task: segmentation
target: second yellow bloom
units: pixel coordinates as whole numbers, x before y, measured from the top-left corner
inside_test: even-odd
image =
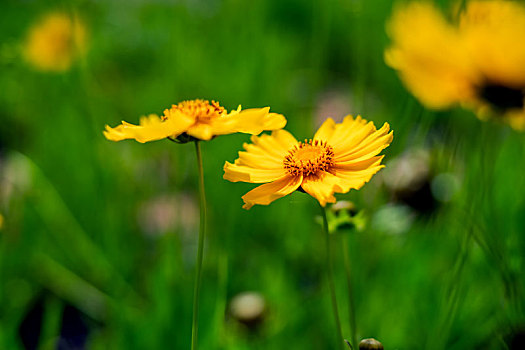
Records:
[[[126,139],[133,139],[142,143],[166,138],[177,139],[180,135],[184,134],[197,140],[210,140],[215,136],[236,133],[260,134],[263,130],[275,130],[283,128],[286,124],[286,120],[283,115],[269,112],[269,107],[264,108],[241,110],[241,107],[229,113],[217,102],[197,99],[181,102],[164,111],[161,117],[155,114],[142,117],[138,126],[124,121],[118,126],[114,128],[107,126],[104,134],[107,139],[113,141],[120,141]]]
[[[525,40],[525,6],[514,1],[491,0],[489,1],[468,1],[465,10],[460,13],[456,21],[450,22],[431,2],[415,2],[397,8],[387,26],[388,33],[392,39],[392,46],[385,51],[385,62],[398,71],[400,77],[409,90],[427,107],[438,109],[450,107],[456,104],[461,104],[475,110],[481,119],[499,115],[514,128],[520,130],[525,130]]]
[[[322,206],[335,201],[334,193],[345,193],[353,189],[359,189],[376,173],[382,168],[381,161],[383,157],[377,155],[390,144],[393,138],[389,125],[385,123],[381,129],[377,130],[372,122],[368,122],[360,117],[347,116],[342,123],[337,124],[330,118],[326,120],[316,133],[313,139],[299,142],[288,132],[284,130],[273,131],[271,135],[252,136],[252,144],[244,144],[245,152],[239,152],[239,158],[233,163],[226,162],[224,168],[224,179],[235,182],[265,183],[243,195],[244,209],[250,209],[254,204],[266,205],[281,197],[300,189],[317,199]]]

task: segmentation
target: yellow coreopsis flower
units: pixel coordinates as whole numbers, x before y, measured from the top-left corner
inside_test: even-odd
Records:
[[[387,26],[388,33],[392,39],[392,46],[384,52],[386,63],[397,70],[402,80],[409,90],[424,104],[430,108],[441,109],[461,104],[475,110],[481,119],[496,115],[502,116],[514,129],[525,130],[525,39],[525,6],[511,1],[498,0],[480,1],[468,1],[456,22],[450,22],[431,2],[415,2],[397,8]]]
[[[58,12],[54,12],[45,16],[31,27],[24,48],[24,54],[26,61],[39,70],[60,72],[68,70],[71,66],[75,59],[84,54],[86,50],[86,32],[84,24],[77,18],[73,18],[64,13]]]
[[[273,131],[271,135],[252,136],[252,144],[244,144],[245,151],[239,153],[239,157],[233,164],[226,162],[224,168],[224,179],[234,182],[266,183],[248,192],[242,197],[245,209],[250,209],[254,204],[267,205],[277,199],[300,189],[317,199],[322,206],[336,201],[333,193],[345,193],[353,189],[359,189],[376,173],[382,168],[381,161],[383,157],[377,155],[390,144],[393,138],[389,125],[385,123],[381,129],[377,130],[372,122],[368,122],[360,117],[347,116],[342,123],[337,124],[330,118],[326,120],[316,133],[313,139],[299,142],[288,132],[284,130]]]
[[[286,120],[283,115],[269,112],[269,107],[264,108],[241,110],[241,107],[229,113],[217,102],[197,99],[196,100],[184,101],[165,110],[162,117],[153,114],[141,118],[139,125],[134,125],[123,121],[121,125],[114,128],[107,126],[104,134],[107,139],[113,141],[120,141],[126,139],[133,139],[142,143],[167,138],[180,141],[199,140],[209,140],[218,135],[237,133],[259,134],[265,130],[275,130],[283,128],[286,124]]]

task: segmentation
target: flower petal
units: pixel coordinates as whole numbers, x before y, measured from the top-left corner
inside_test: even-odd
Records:
[[[331,118],[327,118],[323,123],[314,136],[313,140],[327,141],[332,137],[335,127],[335,121]]]
[[[359,189],[367,182],[371,179],[374,174],[384,167],[383,165],[378,165],[358,171],[335,168],[331,169],[331,173],[325,172],[316,176],[310,176],[304,179],[301,185],[303,190],[318,200],[321,205],[324,206],[328,203],[333,203],[337,200],[334,196],[335,193],[346,193],[353,189]]]
[[[284,130],[277,130],[270,135],[252,136],[252,140],[255,144],[244,143],[243,146],[246,152],[239,152],[239,159],[234,162],[237,164],[251,166],[257,168],[278,168],[283,166],[283,161],[285,156],[288,152],[297,142],[291,134]]]
[[[273,181],[278,179],[284,176],[285,172],[283,168],[271,169],[263,169],[234,164],[228,163],[230,162],[225,162],[224,168],[225,174],[224,172],[223,178],[229,181],[233,182],[237,182],[264,183]]]
[[[173,119],[169,119],[164,121],[155,114],[150,114],[152,115],[141,117],[139,125],[134,125],[123,121],[122,124],[114,128],[112,128],[106,125],[106,130],[103,131],[104,135],[108,140],[115,141],[120,141],[126,139],[134,139],[137,141],[142,143],[161,139],[173,136],[177,136],[186,131],[189,126],[193,123],[193,119],[181,115],[181,118]]]
[[[302,177],[297,177],[285,176],[275,181],[259,186],[245,194],[242,198],[245,204],[243,206],[244,209],[250,209],[252,206],[257,204],[262,205],[267,205],[275,200],[293,192],[301,185]]]
[[[384,156],[376,156],[362,160],[351,160],[344,162],[336,162],[335,169],[341,169],[353,171],[357,171],[367,169],[371,167],[378,166],[381,162]]]
[[[444,108],[458,102],[471,99],[475,92],[474,83],[482,78],[473,65],[465,44],[455,28],[450,25],[434,4],[427,2],[413,2],[407,5],[397,8],[392,18],[387,25],[387,31],[393,42],[393,46],[385,51],[385,60],[387,64],[398,71],[401,79],[409,90],[426,106],[432,108]]]
[[[288,132],[284,130],[277,130],[273,131],[271,135],[264,134],[258,137],[252,135],[251,140],[254,146],[258,147],[260,152],[271,155],[277,159],[283,160],[286,155],[291,148],[298,143],[296,139]],[[251,152],[257,152],[253,147],[246,147],[246,144],[244,148]]]
[[[372,166],[365,169],[355,170],[344,168],[337,167],[332,170],[334,175],[343,179],[353,180],[359,178],[366,179],[366,183],[371,177],[371,176],[375,174],[380,170],[386,166],[379,164],[381,163],[377,163]],[[345,186],[343,183],[343,187]]]
[[[389,146],[393,138],[393,134],[392,132],[368,144],[366,144],[355,151],[351,152],[344,156],[338,159],[341,163],[349,161],[356,162],[367,159],[376,155]]]
[[[521,2],[507,1],[468,1],[465,11],[461,13],[459,25],[460,34],[465,38],[465,45],[469,50],[473,65],[481,71],[487,80],[514,87],[522,87],[525,82],[525,41],[516,39],[525,37],[525,7]]]
[[[345,193],[353,189],[359,189],[372,178],[373,174],[374,175],[384,167],[384,165],[378,165],[362,170],[356,171],[344,169],[338,169],[340,168],[333,169],[335,178],[336,176],[339,180],[339,187],[341,189],[335,192]]]
[[[281,150],[284,150],[288,151],[299,142],[296,139],[292,134],[285,130],[275,130],[277,131],[273,131],[271,135],[275,140],[280,147]]]
[[[315,176],[309,176],[304,179],[301,185],[302,189],[307,193],[316,198],[323,207],[328,203],[333,203],[337,200],[334,196],[334,192],[341,189],[339,186],[339,180],[333,175],[329,173],[325,172],[319,175]]]
[[[261,183],[274,181],[286,175],[283,163],[285,156],[290,148],[297,143],[294,137],[289,133],[283,130],[277,130],[270,135],[252,136],[252,140],[253,144],[244,144],[245,152],[239,152],[239,158],[235,160],[234,164],[226,162],[224,168],[224,179],[234,182],[239,181],[257,183]]]
[[[348,137],[347,140],[342,142],[341,145],[336,147],[336,162],[340,163],[348,161],[362,160],[377,155],[391,143],[393,139],[393,132],[388,133],[391,127],[386,122],[380,130],[376,130],[372,123],[369,123],[362,127],[363,130],[359,132],[354,131],[354,135]]]
[[[286,124],[286,120],[283,115],[274,113],[269,113],[270,107],[265,108],[249,109],[240,111],[235,111],[226,116],[214,120],[212,124],[213,132],[216,135],[229,134],[239,132],[257,135],[266,130],[275,130],[283,128]]]
[[[213,129],[209,124],[201,123],[196,123],[187,130],[187,134],[201,140],[210,140],[214,135]]]
[[[240,151],[242,152],[238,152],[239,158],[235,160],[235,164],[242,165],[254,168],[263,169],[283,169],[283,159],[278,158],[274,157],[270,157],[266,154],[259,154],[251,152],[244,152]]]
[[[336,125],[333,133],[330,139],[328,140],[329,144],[333,146],[337,153],[342,153],[344,149],[358,144],[369,135],[376,131],[376,129],[373,122],[368,122],[360,116],[354,117],[350,115],[345,117],[342,123]]]

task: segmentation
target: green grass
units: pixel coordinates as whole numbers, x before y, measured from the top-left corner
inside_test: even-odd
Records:
[[[342,229],[334,235],[336,285],[344,336],[350,338],[347,291],[343,263],[343,249],[349,252],[355,300],[358,338],[377,337],[387,349],[504,349],[507,338],[525,324],[523,303],[525,234],[523,211],[525,144],[522,135],[501,124],[481,122],[470,113],[459,109],[438,113],[424,110],[404,88],[395,73],[383,63],[383,49],[389,44],[383,26],[391,11],[391,1],[182,1],[171,4],[161,1],[122,1],[24,2],[9,0],[0,4],[0,173],[0,212],[6,219],[0,234],[0,349],[22,349],[19,326],[39,299],[44,306],[40,348],[52,348],[60,331],[62,310],[69,304],[81,311],[89,328],[88,347],[92,349],[188,349],[190,345],[193,283],[198,226],[197,168],[192,144],[180,145],[164,140],[145,144],[107,141],[101,133],[105,124],[116,125],[122,120],[137,122],[140,115],[159,112],[180,100],[197,98],[218,99],[227,109],[269,106],[289,119],[286,128],[300,138],[311,137],[320,123],[316,111],[324,92],[336,90],[349,105],[350,112],[374,121],[377,126],[388,121],[394,131],[394,143],[385,151],[387,163],[410,149],[429,147],[433,173],[454,173],[461,183],[455,196],[430,215],[417,215],[408,231],[393,236],[376,224],[377,212],[392,199],[379,174],[361,190],[337,197],[353,201],[366,214],[367,224],[363,231]],[[255,186],[222,180],[224,161],[233,161],[249,135],[227,135],[202,144],[209,215],[200,310],[200,349],[337,349],[324,262],[324,239],[316,201],[302,193],[295,193],[267,206],[243,211],[241,196]],[[59,8],[77,12],[89,26],[90,50],[84,60],[64,75],[33,71],[20,57],[20,46],[31,23],[46,11]],[[269,308],[260,329],[252,334],[224,312],[233,296],[249,289],[263,294]],[[159,198],[174,204],[175,220],[163,232],[147,233],[143,222],[148,219],[147,203]]]

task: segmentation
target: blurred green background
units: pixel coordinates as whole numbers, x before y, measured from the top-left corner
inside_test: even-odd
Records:
[[[102,134],[105,123],[115,127],[122,119],[136,124],[141,115],[160,112],[180,100],[201,98],[217,100],[228,109],[269,106],[289,119],[286,128],[299,139],[311,137],[324,118],[359,114],[379,126],[388,121],[394,131],[394,143],[385,151],[387,167],[362,189],[337,197],[355,203],[361,225],[358,230],[344,219],[334,234],[336,283],[345,338],[350,339],[347,285],[342,252],[349,253],[358,338],[375,337],[388,349],[517,349],[524,336],[525,191],[525,146],[523,135],[495,122],[481,123],[472,113],[458,109],[441,113],[425,110],[403,87],[394,71],[384,64],[383,51],[389,42],[383,26],[393,7],[390,0],[305,1],[297,0],[16,1],[4,0],[0,5],[0,215],[0,349],[164,349],[190,348],[193,281],[198,224],[197,170],[193,145],[160,141],[145,144],[107,141]],[[209,226],[205,252],[200,322],[201,349],[338,349],[324,266],[324,243],[317,202],[299,191],[268,206],[243,211],[241,196],[255,186],[222,180],[224,161],[233,161],[249,135],[222,136],[202,144],[209,209]],[[21,55],[30,25],[51,10],[75,14],[86,24],[89,51],[65,73],[37,72]],[[254,291],[265,301],[265,311],[248,323],[229,309],[233,297],[247,291]]]

